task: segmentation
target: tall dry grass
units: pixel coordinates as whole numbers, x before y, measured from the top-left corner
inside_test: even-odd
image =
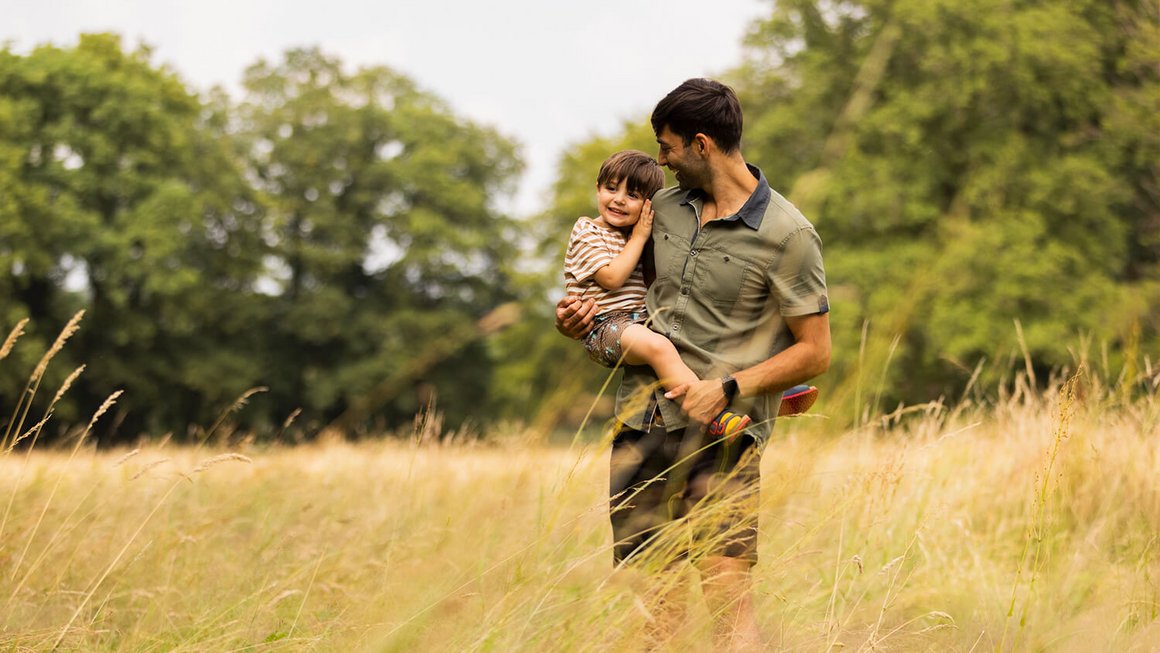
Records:
[[[492,433],[488,444],[442,444],[430,437],[355,443],[333,440],[304,446],[184,447],[149,442],[129,451],[95,451],[80,434],[67,448],[17,447],[0,457],[0,502],[8,506],[0,533],[0,651],[128,651],[627,651],[644,646],[667,582],[691,587],[687,623],[662,649],[710,650],[712,620],[687,570],[661,577],[612,572],[607,509],[607,449],[600,443],[548,448],[514,429]],[[905,408],[844,433],[832,433],[823,402],[811,416],[779,422],[762,462],[760,555],[753,582],[758,614],[770,650],[1147,651],[1160,647],[1160,487],[1160,411],[1155,378],[1131,401],[1088,376],[1037,391],[1025,377],[994,401]]]

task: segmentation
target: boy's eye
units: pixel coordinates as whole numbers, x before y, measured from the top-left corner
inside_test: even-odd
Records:
[[[640,199],[641,195],[639,193],[635,192],[629,192],[629,197],[633,199]]]

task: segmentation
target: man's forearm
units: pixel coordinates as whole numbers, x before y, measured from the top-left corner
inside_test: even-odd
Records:
[[[744,397],[748,397],[779,392],[805,382],[825,372],[829,365],[829,350],[813,343],[799,342],[761,363],[733,374],[738,383],[738,395]]]
[[[806,316],[786,317],[786,323],[795,338],[795,344],[772,357],[752,367],[736,372],[733,376],[738,382],[738,391],[741,396],[752,396],[779,392],[809,380],[825,372],[830,365],[831,343],[828,312]]]

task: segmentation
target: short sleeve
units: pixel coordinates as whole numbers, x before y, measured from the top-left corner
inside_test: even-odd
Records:
[[[829,309],[825,273],[823,264],[821,239],[812,227],[805,227],[794,231],[784,239],[781,254],[772,262],[767,274],[769,283],[777,297],[780,313],[784,316],[798,316],[827,313]]]
[[[595,275],[598,270],[612,262],[614,256],[598,229],[587,220],[581,219],[576,223],[570,238],[566,260],[568,271],[580,282],[586,281]]]

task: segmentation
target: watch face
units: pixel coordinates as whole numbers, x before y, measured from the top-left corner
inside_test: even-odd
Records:
[[[737,392],[738,389],[736,380],[731,376],[727,376],[722,379],[722,386],[725,396],[728,401],[732,401]]]

